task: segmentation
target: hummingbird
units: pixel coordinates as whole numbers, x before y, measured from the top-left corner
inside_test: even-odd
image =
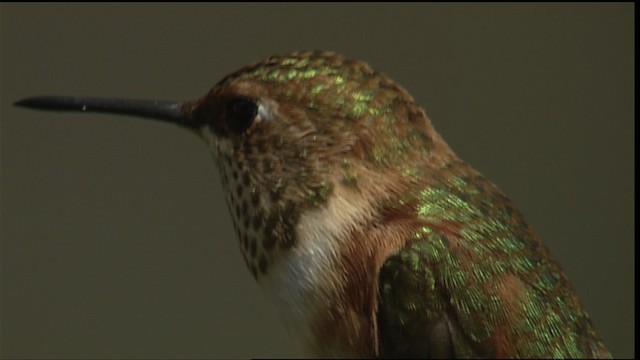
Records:
[[[518,209],[497,186],[457,156],[437,132],[424,111],[404,88],[363,62],[325,51],[304,51],[271,56],[227,75],[200,99],[184,102],[53,96],[30,97],[14,103],[18,106],[46,110],[63,110],[123,114],[170,122],[194,133],[207,144],[218,167],[242,257],[255,280],[274,303],[289,331],[313,357],[420,358],[611,358],[610,353],[596,333],[590,319],[560,267]]]

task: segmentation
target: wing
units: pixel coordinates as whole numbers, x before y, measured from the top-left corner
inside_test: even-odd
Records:
[[[423,223],[415,229],[415,238],[384,262],[380,270],[378,281],[379,296],[377,317],[380,354],[385,357],[502,358],[510,357],[543,358],[583,358],[610,357],[608,351],[597,337],[588,316],[558,265],[530,228],[523,217],[497,188],[469,166],[461,162],[444,168],[442,180],[424,188],[406,204]]]
[[[379,299],[377,316],[380,350],[381,357],[392,358],[437,358],[476,357],[469,340],[457,338],[454,345],[453,334],[460,335],[456,324],[451,321],[455,318],[448,300],[448,296],[438,284],[437,273],[429,266],[425,266],[427,258],[417,248],[422,244],[416,244],[405,248],[385,261],[379,275]]]

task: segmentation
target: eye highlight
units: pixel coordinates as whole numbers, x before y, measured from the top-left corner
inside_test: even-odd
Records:
[[[252,124],[256,118],[258,113],[258,105],[251,99],[243,97],[239,97],[230,100],[227,105],[227,122],[229,129],[235,133],[240,134],[247,130]]]

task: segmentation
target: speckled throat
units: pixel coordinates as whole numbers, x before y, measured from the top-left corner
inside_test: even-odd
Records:
[[[284,180],[278,182],[274,187],[268,188],[254,180],[255,174],[278,165],[267,158],[262,161],[256,160],[249,162],[250,154],[243,153],[243,149],[235,149],[234,154],[229,154],[223,146],[229,143],[217,142],[217,162],[226,196],[226,200],[239,241],[242,255],[248,267],[255,278],[266,275],[269,267],[280,252],[285,252],[296,245],[297,238],[295,227],[299,217],[299,204],[295,204],[291,199],[283,198],[285,184]],[[260,156],[256,152],[253,156]]]

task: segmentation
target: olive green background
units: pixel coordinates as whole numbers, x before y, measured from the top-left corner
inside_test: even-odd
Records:
[[[190,133],[170,125],[126,117],[30,111],[13,107],[11,102],[30,95],[45,94],[107,96],[184,100],[200,97],[226,73],[271,54],[304,49],[330,49],[367,62],[395,79],[412,93],[453,149],[497,184],[516,202],[563,266],[602,337],[616,357],[634,357],[634,57],[634,4],[392,4],[241,4],[107,4],[91,5],[1,4],[1,355],[5,358],[163,358],[275,357],[300,355],[300,349],[290,342],[271,304],[264,299],[241,259],[216,169],[204,144]]]

